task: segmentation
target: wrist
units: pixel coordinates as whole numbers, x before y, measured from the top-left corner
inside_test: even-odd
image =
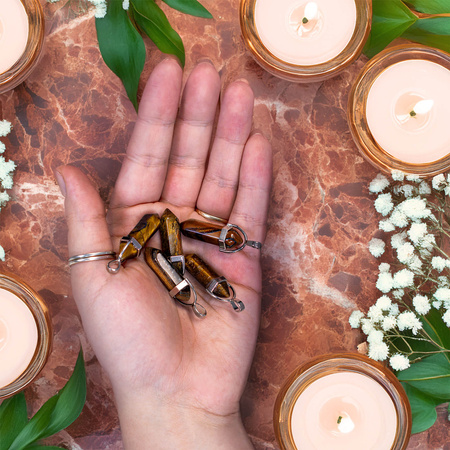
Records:
[[[185,404],[180,401],[169,401],[158,396],[135,395],[123,397],[116,395],[117,404],[124,445],[126,449],[133,449],[148,448],[149,443],[154,450],[163,449],[204,450],[213,448],[217,450],[240,450],[253,449],[251,442],[243,426],[238,404],[232,413],[225,415],[219,415],[194,406]]]

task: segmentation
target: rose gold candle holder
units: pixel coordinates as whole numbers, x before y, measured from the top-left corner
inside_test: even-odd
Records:
[[[25,80],[30,74],[35,67],[39,60],[43,46],[45,27],[44,17],[42,7],[39,0],[21,0],[28,17],[29,27],[28,41],[24,52],[17,62],[8,70],[0,74],[0,94],[8,91],[14,88]]]
[[[372,0],[355,0],[356,6],[356,25],[352,36],[349,42],[342,52],[335,57],[323,63],[314,65],[297,65],[284,61],[273,54],[261,41],[255,22],[255,7],[257,0],[241,0],[240,7],[240,22],[241,30],[244,42],[254,58],[263,68],[273,75],[286,80],[296,82],[312,82],[321,81],[332,77],[347,67],[359,56],[370,33],[372,13]]]
[[[281,450],[298,450],[293,438],[291,420],[294,406],[302,392],[315,381],[325,376],[338,373],[351,372],[364,375],[379,383],[388,394],[393,403],[397,417],[397,426],[396,435],[391,450],[406,450],[411,432],[412,421],[410,405],[406,394],[400,383],[393,373],[382,365],[363,355],[351,352],[322,356],[309,361],[297,368],[288,378],[282,387],[275,402],[274,413],[274,424],[275,434]]]
[[[23,373],[10,384],[0,389],[0,399],[11,396],[24,389],[36,378],[46,363],[51,351],[53,337],[51,319],[48,309],[43,299],[32,289],[22,281],[15,277],[2,274],[0,274],[0,288],[10,292],[22,300],[31,312],[36,322],[38,334],[38,339],[34,355],[28,366]]]
[[[354,140],[362,156],[376,168],[386,173],[390,173],[394,170],[399,170],[405,173],[415,174],[424,177],[430,177],[449,170],[450,166],[450,148],[448,155],[436,161],[418,164],[411,163],[400,160],[387,153],[377,142],[370,131],[366,116],[366,108],[369,92],[374,82],[383,71],[394,64],[407,60],[420,59],[436,63],[450,70],[450,55],[435,49],[419,45],[401,45],[386,49],[368,62],[354,83],[349,98],[347,113],[349,126]]]

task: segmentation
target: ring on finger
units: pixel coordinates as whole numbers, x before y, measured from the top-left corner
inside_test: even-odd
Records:
[[[96,252],[77,255],[70,257],[68,260],[69,267],[77,263],[93,261],[110,259],[114,259],[117,254],[113,251],[105,251],[101,252]]]
[[[228,222],[228,220],[220,217],[209,214],[203,211],[198,208],[195,208],[195,211],[200,215],[208,220],[212,220],[215,221],[225,224],[229,223]]]

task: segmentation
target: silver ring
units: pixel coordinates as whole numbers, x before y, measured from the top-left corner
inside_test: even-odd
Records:
[[[97,252],[89,253],[78,255],[73,256],[68,259],[68,262],[69,266],[82,262],[95,261],[99,260],[114,259],[116,255],[117,254],[113,251],[106,251],[102,252]]]
[[[195,211],[200,215],[208,220],[212,220],[215,221],[225,224],[229,223],[228,222],[228,220],[220,217],[209,214],[203,211],[198,208],[195,208]]]

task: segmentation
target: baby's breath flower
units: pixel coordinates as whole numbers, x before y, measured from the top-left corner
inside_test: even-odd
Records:
[[[389,219],[392,224],[397,227],[400,228],[406,227],[409,223],[408,218],[405,213],[398,208],[397,206],[393,211]]]
[[[450,289],[445,287],[443,288],[438,288],[434,294],[434,297],[438,300],[444,302],[446,302],[450,300]]]
[[[446,311],[442,317],[442,318],[448,327],[450,327],[450,309]]]
[[[380,194],[375,201],[374,204],[376,211],[385,216],[391,212],[394,206],[392,201],[392,197],[390,193],[386,193],[384,194]]]
[[[422,329],[422,324],[416,315],[411,311],[404,311],[398,315],[397,320],[398,329],[401,331],[407,330],[411,330],[414,335],[417,335],[418,330]]]
[[[359,327],[361,323],[361,319],[365,316],[364,315],[361,311],[357,310],[356,310],[352,312],[349,318],[349,323],[352,329],[353,328],[359,328]]]
[[[381,309],[376,305],[372,305],[369,309],[367,315],[367,317],[371,320],[373,324],[375,324],[381,321],[383,317],[383,313]]]
[[[104,18],[107,12],[107,7],[106,0],[89,0],[95,7],[95,17],[98,18]]]
[[[394,249],[398,249],[399,247],[405,243],[405,241],[406,233],[404,232],[400,233],[398,233],[392,236],[391,239],[391,245]]]
[[[5,261],[5,251],[3,247],[1,245],[0,248],[0,259],[1,261]]]
[[[395,230],[395,226],[393,225],[389,219],[385,219],[387,220],[381,220],[379,223],[379,229],[380,229],[385,232],[390,232]]]
[[[427,204],[425,199],[419,198],[410,198],[403,201],[399,206],[400,211],[404,213],[407,217],[413,220],[417,220],[425,218],[430,217],[431,211],[427,208]]]
[[[396,317],[399,313],[399,308],[398,304],[395,303],[394,302],[389,310],[389,316],[394,317]]]
[[[378,174],[372,181],[369,185],[369,191],[373,193],[379,193],[383,191],[390,184],[388,179],[383,175],[382,174]]]
[[[361,321],[361,330],[362,330],[364,334],[368,335],[373,329],[374,331],[374,325],[371,320],[366,318],[362,318]]]
[[[377,238],[373,238],[369,243],[369,250],[371,254],[375,257],[379,257],[384,253],[385,249],[385,242],[382,240]]]
[[[420,241],[424,238],[424,236],[428,233],[427,224],[422,222],[417,222],[419,223],[413,223],[407,232],[410,239],[414,244],[418,245]]]
[[[0,153],[4,153],[4,152],[6,149],[6,147],[4,143],[2,142],[0,142]]]
[[[123,0],[122,6],[124,10],[128,10],[129,8],[129,0]]]
[[[410,287],[414,285],[414,273],[407,269],[403,269],[394,274],[393,279],[393,287],[396,288],[403,288]]]
[[[385,316],[381,324],[384,331],[388,331],[396,327],[397,323],[397,319],[395,317],[391,316]]]
[[[419,176],[415,174],[409,174],[407,175],[406,176],[406,180],[414,182],[419,183],[421,180],[420,176]]]
[[[426,296],[421,295],[417,295],[413,298],[412,302],[415,309],[418,314],[425,315],[428,313],[431,308],[431,306],[429,300]]]
[[[390,308],[392,304],[392,302],[390,298],[388,296],[384,295],[377,299],[375,306],[376,305],[381,311],[388,311]]]
[[[391,174],[393,180],[396,181],[403,181],[405,176],[405,174],[401,171],[397,170],[393,170]]]
[[[438,279],[438,287],[450,287],[450,280],[445,276],[439,276]]]
[[[2,137],[7,136],[10,132],[12,128],[12,124],[8,121],[7,120],[4,120],[0,121],[0,137]]]
[[[439,256],[436,256],[432,258],[431,263],[432,267],[439,272],[441,272],[446,268],[447,264],[447,260]]]
[[[406,265],[408,265],[415,255],[414,252],[414,248],[412,244],[408,243],[404,243],[404,244],[397,248],[397,257],[400,262]]]
[[[390,265],[387,263],[381,263],[379,266],[379,271],[382,272],[389,272],[390,268]]]
[[[383,340],[384,336],[382,331],[380,330],[372,330],[369,334],[367,338],[367,342],[370,344],[379,344],[383,342]]]
[[[376,360],[377,361],[383,361],[387,358],[389,350],[387,345],[383,342],[382,343],[378,343],[370,344],[369,347],[368,356],[372,359]]]
[[[391,366],[395,371],[399,371],[404,370],[410,367],[410,363],[408,358],[405,356],[401,354],[398,353],[390,357],[389,362]]]
[[[419,194],[424,195],[430,195],[432,191],[429,185],[426,181],[422,181],[419,185]]]
[[[433,309],[434,308],[438,310],[442,307],[442,301],[436,300],[432,302]]]
[[[416,255],[414,255],[411,259],[408,264],[409,268],[414,271],[419,271],[421,268],[423,264],[420,258]]]
[[[444,189],[447,184],[445,177],[443,174],[440,174],[432,178],[432,186],[434,190],[440,191]]]
[[[448,184],[444,189],[444,191],[445,195],[450,196],[450,187]]]
[[[392,296],[393,294],[394,299],[399,300],[401,300],[403,297],[405,293],[404,289],[396,289],[392,291]]]
[[[381,292],[386,293],[390,292],[393,287],[394,283],[393,278],[391,273],[387,272],[383,272],[378,275],[378,279],[376,283],[376,286]]]
[[[411,185],[403,185],[401,189],[403,193],[406,198],[412,197],[414,192],[414,187]]]

